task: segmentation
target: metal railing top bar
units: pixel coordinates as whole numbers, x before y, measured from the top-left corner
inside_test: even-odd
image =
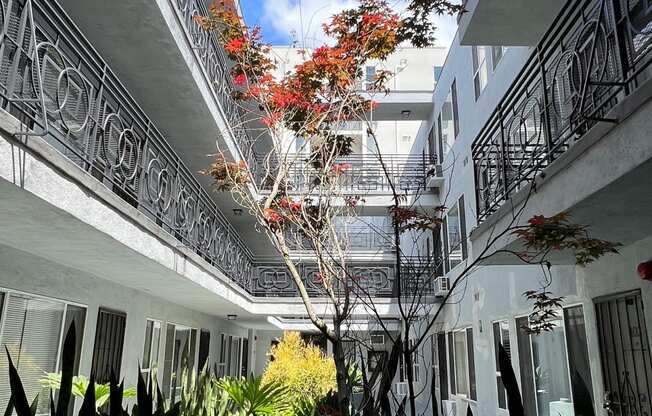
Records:
[[[608,118],[608,112],[639,83],[650,62],[649,52],[652,48],[652,12],[633,2],[622,0],[584,0],[568,3],[546,33],[485,125],[472,145],[476,182],[478,221],[483,221],[498,209],[514,193],[520,189],[582,137],[597,122],[617,122]]]
[[[425,154],[416,155],[382,154],[382,163],[376,155],[370,155],[353,155],[340,157],[335,160],[341,170],[339,174],[339,186],[342,191],[359,194],[390,191],[392,183],[401,191],[419,191],[425,189],[428,176],[436,175],[441,171],[432,167],[437,164],[433,158]],[[289,161],[289,185],[297,191],[301,191],[310,187],[314,180],[317,170],[313,168],[306,154]],[[268,189],[268,184],[262,183],[261,191]],[[290,154],[289,159],[295,156]]]

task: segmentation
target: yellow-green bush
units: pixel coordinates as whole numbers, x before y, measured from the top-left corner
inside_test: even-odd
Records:
[[[336,371],[333,359],[325,355],[319,347],[305,343],[298,332],[285,332],[279,343],[271,348],[268,354],[274,358],[270,361],[263,375],[263,383],[276,382],[280,383],[288,388],[291,402],[296,402],[300,400],[311,399],[316,401],[322,398],[330,391],[336,391]]]

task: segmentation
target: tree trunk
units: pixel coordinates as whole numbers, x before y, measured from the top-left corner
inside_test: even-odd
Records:
[[[412,356],[410,351],[409,338],[409,324],[405,323],[405,329],[406,333],[403,341],[404,343],[403,353],[404,361],[404,368],[407,380],[409,393],[409,397],[410,411],[412,416],[416,416],[416,402],[415,397],[414,382],[413,363]]]
[[[339,409],[342,416],[349,416],[349,411],[351,399],[350,387],[348,381],[348,373],[346,359],[341,340],[339,336],[339,329],[336,325],[337,340],[332,341],[333,347],[333,353],[336,370],[336,377],[338,389],[337,396]]]

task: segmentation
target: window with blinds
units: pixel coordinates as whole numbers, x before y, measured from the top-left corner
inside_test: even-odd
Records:
[[[11,292],[0,292],[0,344],[8,350],[21,378],[27,397],[30,402],[38,395],[48,398],[49,392],[44,390],[39,382],[46,374],[60,371],[61,351],[65,334],[74,321],[77,336],[75,374],[77,374],[81,349],[86,310],[82,307],[55,300]],[[0,377],[0,403],[7,403],[11,395],[8,377]],[[47,400],[40,400],[36,414],[44,414],[49,412]],[[0,368],[8,368],[8,362],[5,354],[0,354]]]

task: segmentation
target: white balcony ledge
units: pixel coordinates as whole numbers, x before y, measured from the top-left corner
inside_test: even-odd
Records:
[[[534,46],[552,23],[567,0],[468,0],[465,6],[467,11],[459,19],[459,27],[458,31],[461,45],[498,46]]]

